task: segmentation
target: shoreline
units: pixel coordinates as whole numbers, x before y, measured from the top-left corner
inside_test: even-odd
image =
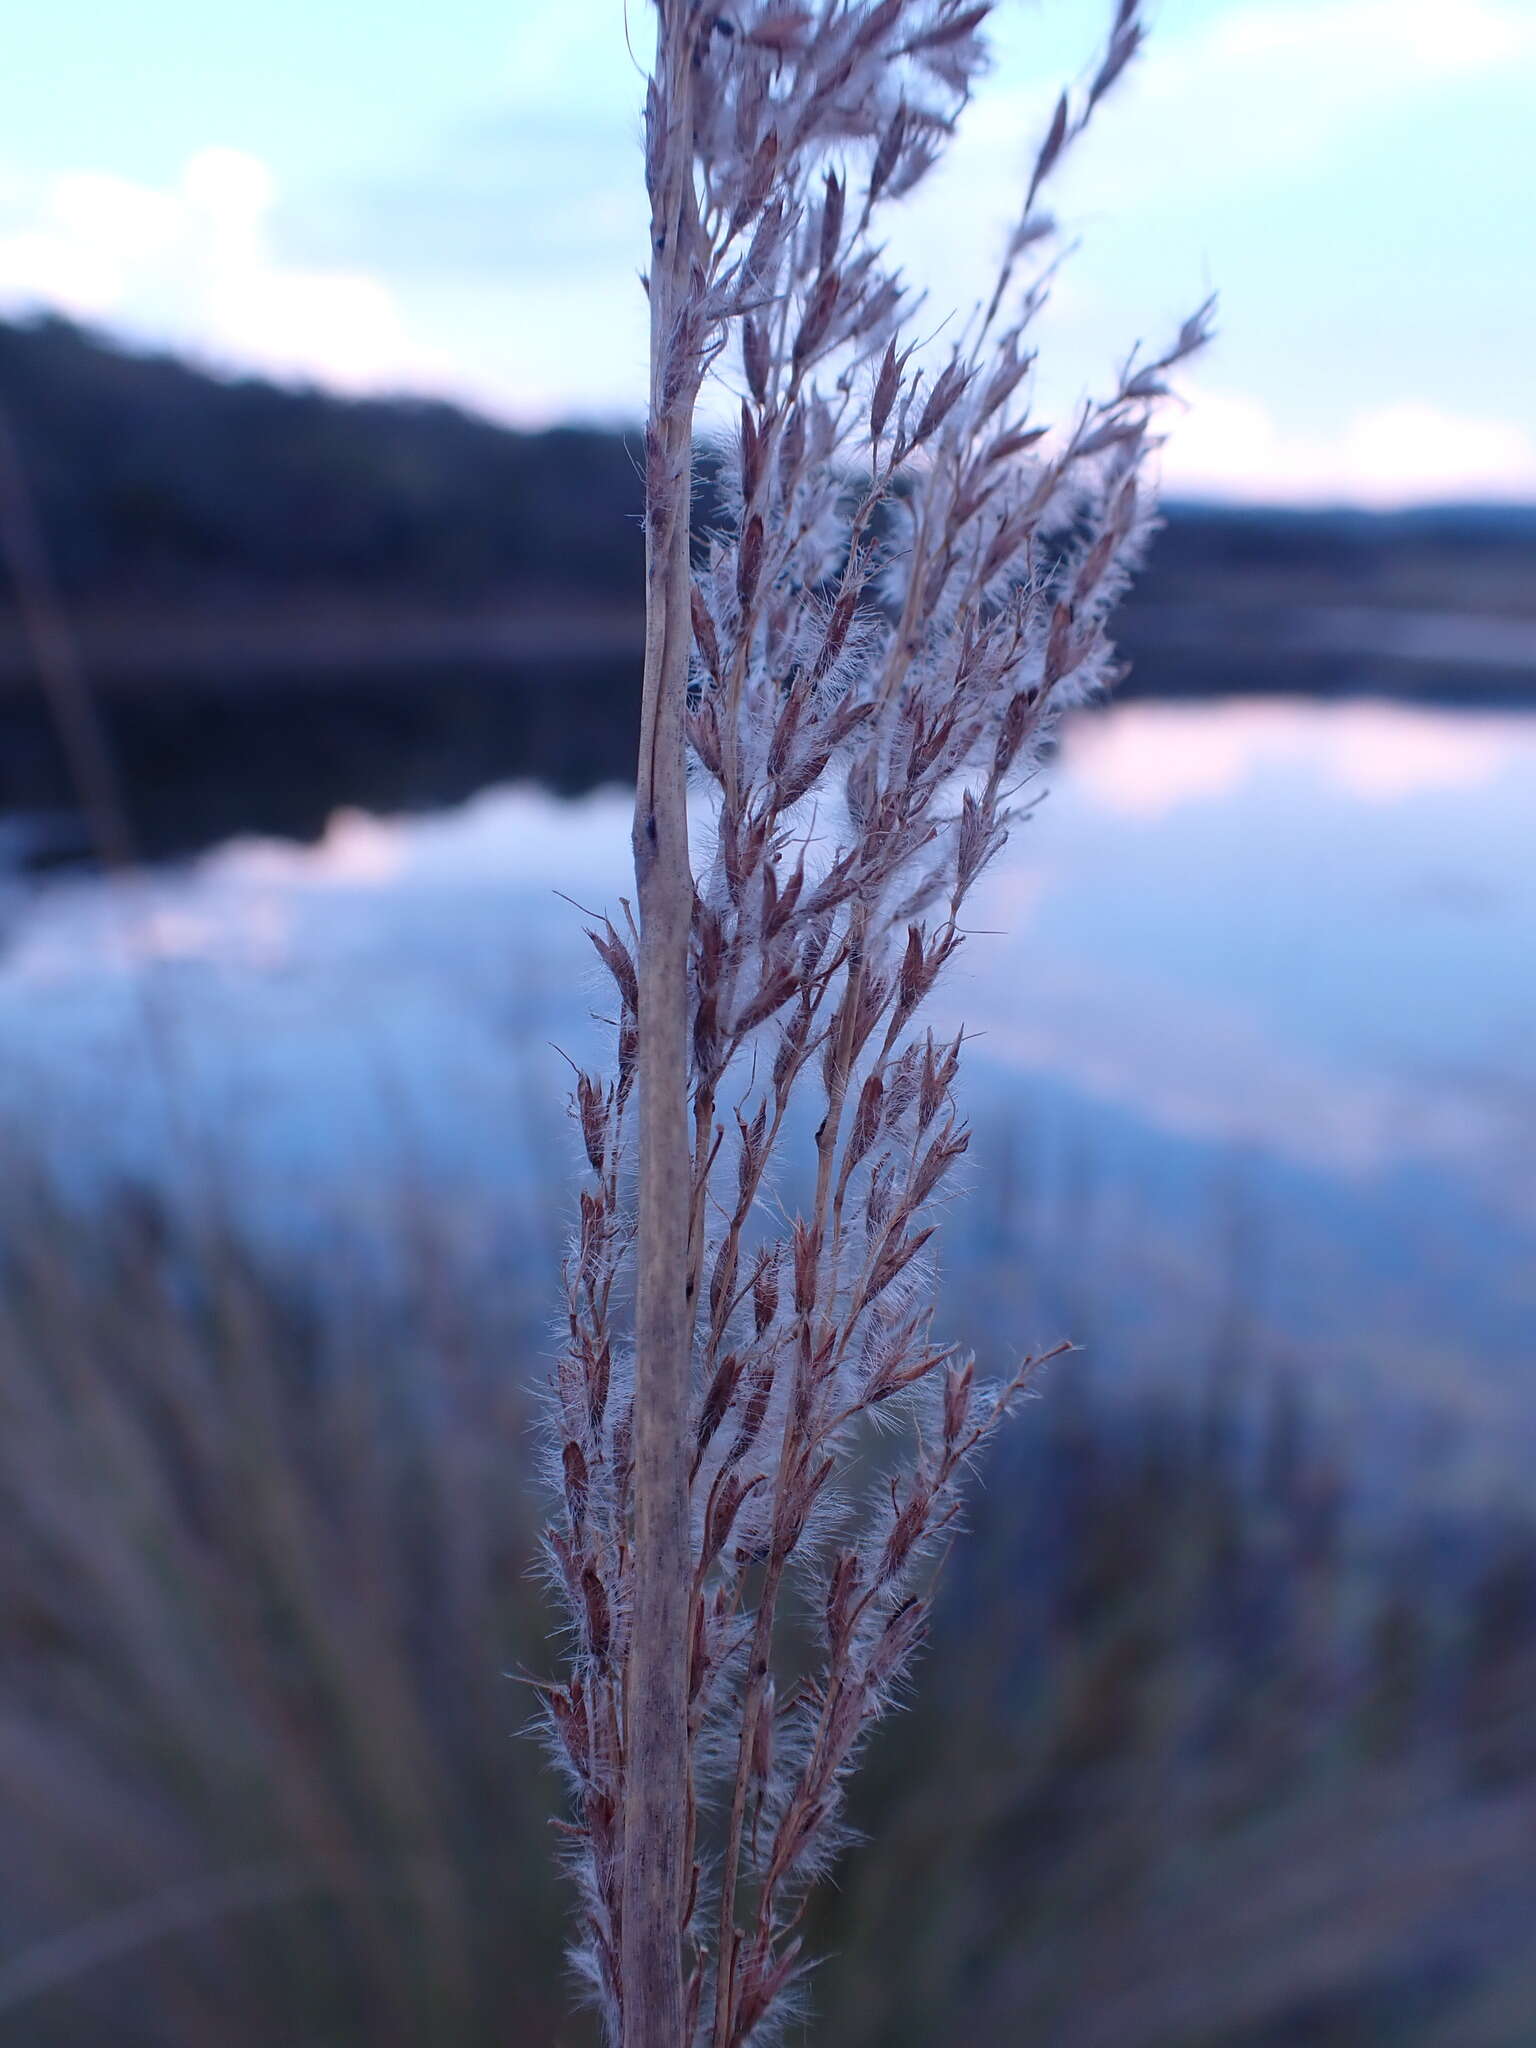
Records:
[[[398,691],[402,670],[466,666],[484,672],[484,681],[527,686],[529,672],[640,662],[644,620],[638,609],[587,606],[570,610],[534,606],[405,608],[331,597],[273,603],[246,600],[189,607],[76,611],[66,621],[91,687],[117,699],[211,695],[343,678],[360,696]],[[1163,600],[1128,604],[1120,625],[1120,647],[1131,665],[1127,694],[1176,696],[1375,693],[1452,703],[1486,692],[1494,702],[1536,703],[1536,618],[1389,604],[1271,601],[1252,604]],[[0,704],[30,695],[38,687],[35,660],[17,619],[0,611]]]

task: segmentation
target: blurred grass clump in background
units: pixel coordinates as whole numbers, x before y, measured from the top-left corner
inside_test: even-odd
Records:
[[[528,1576],[528,1486],[507,1459],[525,1434],[526,1385],[486,1304],[471,1331],[427,1240],[399,1248],[406,1289],[375,1294],[358,1272],[311,1293],[261,1267],[228,1233],[179,1225],[153,1197],[127,1193],[87,1224],[34,1183],[10,1212],[0,1305],[0,1517],[8,1533],[2,1616],[9,1649],[0,1686],[1,1887],[10,1961],[0,1964],[0,2039],[21,2043],[484,2043],[555,2038],[560,1909],[548,1871],[544,1792],[532,1747],[511,1739],[531,1705],[505,1673],[538,1644],[544,1624]]]
[[[549,1858],[551,1793],[527,1725],[548,1622],[531,1577],[530,1487],[519,1462],[543,1338],[512,1275],[505,1294],[461,1286],[451,1251],[407,1205],[392,1259],[331,1262],[319,1287],[135,1189],[81,1211],[13,1163],[0,1264],[0,1627],[0,2042],[33,2048],[370,2048],[580,2041],[558,1964],[563,1907]],[[1349,1460],[1283,1383],[1251,1414],[1215,1395],[1107,1403],[1069,1363],[993,1466],[942,1603],[915,1710],[881,1731],[856,1809],[873,1844],[819,1909],[821,2032],[844,2048],[1047,2040],[1059,2048],[1275,2048],[1291,2042],[1521,2048],[1535,2010],[1536,1538],[1515,1513],[1406,1513],[1389,1529],[1352,1515]]]

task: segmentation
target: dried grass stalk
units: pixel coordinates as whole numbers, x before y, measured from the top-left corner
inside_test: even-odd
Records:
[[[808,1888],[839,1851],[843,1781],[922,1643],[935,1553],[954,1527],[966,1468],[1026,1387],[1033,1359],[993,1387],[932,1337],[930,1238],[966,1133],[952,1098],[962,1045],[922,1029],[922,1007],[961,943],[965,897],[1001,846],[1056,713],[1111,679],[1106,623],[1152,519],[1141,470],[1168,372],[1205,339],[1209,308],[1056,433],[1030,418],[1031,330],[1044,300],[1045,186],[1142,39],[1137,0],[1120,0],[1092,82],[1057,104],[991,297],[936,367],[913,347],[905,285],[881,255],[878,222],[933,166],[984,62],[984,6],[957,0],[756,0],[730,13],[663,0],[647,111],[653,377],[647,442],[648,634],[635,841],[639,925],[591,932],[618,997],[613,1069],[580,1077],[574,1104],[588,1165],[554,1396],[549,1566],[572,1622],[570,1672],[546,1693],[550,1734],[575,1802],[570,1844],[583,1924],[575,1955],[612,2038],[630,2048],[759,2042],[790,2013],[807,1965],[796,1933]],[[719,523],[690,565],[690,484],[695,406],[706,375],[720,364],[740,388],[739,429],[721,461]],[[684,741],[710,829],[707,857],[689,861]],[[804,1198],[780,1193],[801,1157]]]
[[[686,1102],[688,1063],[688,975],[693,886],[688,843],[684,723],[691,637],[689,560],[693,418],[704,363],[693,270],[705,255],[692,177],[694,75],[688,36],[662,34],[652,115],[651,383],[646,454],[646,644],[633,845],[640,927],[637,974],[638,1178],[636,1209],[633,1634],[625,1678],[621,1984],[629,1987],[626,2038],[633,2048],[668,2048],[684,2039],[680,1937],[688,1843],[687,1669],[691,1559],[685,1434],[692,1354],[689,1237],[691,1178]],[[585,1455],[580,1440],[566,1439],[574,1455]]]

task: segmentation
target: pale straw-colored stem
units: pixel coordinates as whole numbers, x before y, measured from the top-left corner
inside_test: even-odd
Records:
[[[651,392],[647,458],[647,630],[633,843],[639,915],[637,1287],[634,1452],[634,1602],[627,1682],[621,1956],[624,2048],[681,2048],[685,2023],[681,1937],[687,1884],[689,1592],[692,1576],[685,1427],[689,1391],[693,1306],[688,1275],[692,1170],[687,1124],[689,943],[693,897],[687,830],[684,733],[689,647],[689,543],[693,414],[699,380],[686,329],[696,222],[692,173],[690,8],[675,0],[661,9],[657,69],[664,123],[654,195],[650,284]]]

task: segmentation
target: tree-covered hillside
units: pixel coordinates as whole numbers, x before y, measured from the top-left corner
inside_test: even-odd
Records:
[[[167,356],[137,354],[56,318],[0,327],[0,387],[60,585],[75,598],[184,598],[196,592],[256,583],[398,591],[403,582],[427,601],[531,590],[550,596],[632,591],[641,572],[635,449],[617,434],[572,428],[523,435],[438,402],[410,399],[356,400],[249,379],[223,380]]]
[[[358,400],[246,378],[224,379],[165,355],[144,354],[53,317],[0,326],[0,387],[59,583],[77,601],[172,601],[262,587],[339,590],[481,604],[535,594],[542,600],[634,600],[641,572],[639,435],[575,427],[526,434],[437,401],[403,398]],[[1281,597],[1449,605],[1479,612],[1536,611],[1529,575],[1536,509],[1455,507],[1390,515],[1173,505],[1137,609],[1182,597],[1235,602],[1262,587]]]

